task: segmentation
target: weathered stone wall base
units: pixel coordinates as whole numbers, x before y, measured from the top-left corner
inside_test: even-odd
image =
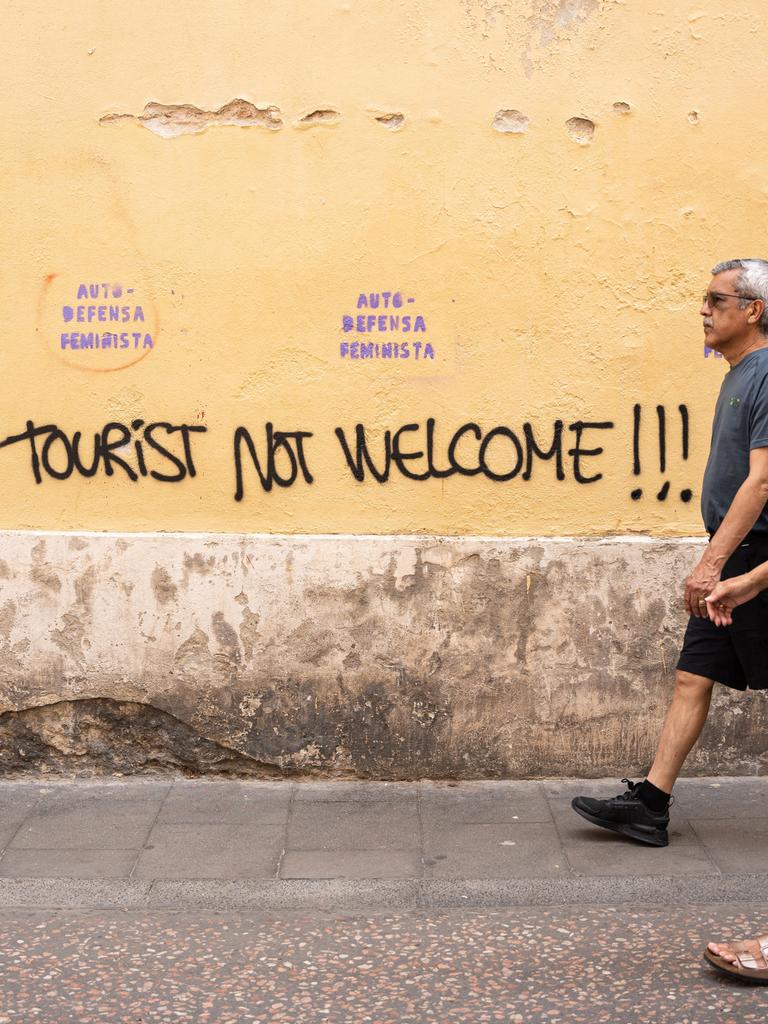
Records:
[[[680,586],[700,550],[695,541],[624,538],[600,540],[356,537],[4,533],[0,540],[0,772],[53,771],[84,773],[176,770],[260,775],[301,773],[389,779],[631,775],[646,769],[668,700],[684,623]],[[719,687],[707,731],[686,765],[687,773],[757,773],[766,769],[768,712],[762,694],[733,694]]]

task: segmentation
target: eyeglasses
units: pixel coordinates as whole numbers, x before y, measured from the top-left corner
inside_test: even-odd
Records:
[[[720,305],[725,298],[732,297],[749,301],[760,301],[755,297],[730,293],[712,292],[706,291],[702,297],[702,304],[714,308]]]

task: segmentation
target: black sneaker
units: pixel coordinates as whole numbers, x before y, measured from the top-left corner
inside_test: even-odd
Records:
[[[640,784],[626,779],[621,779],[628,787],[626,792],[614,798],[603,800],[580,796],[573,799],[571,805],[576,812],[591,823],[627,836],[640,842],[659,847],[667,846],[669,842],[667,828],[669,821],[669,809],[657,813],[650,811],[639,798],[636,792]]]

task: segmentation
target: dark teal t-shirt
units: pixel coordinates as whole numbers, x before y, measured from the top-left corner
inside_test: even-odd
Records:
[[[755,448],[768,447],[768,346],[751,353],[728,371],[723,381],[715,409],[710,450],[702,487],[701,507],[704,524],[710,535],[718,529],[739,488],[749,474],[749,452]],[[768,504],[760,515],[752,529],[768,534]]]

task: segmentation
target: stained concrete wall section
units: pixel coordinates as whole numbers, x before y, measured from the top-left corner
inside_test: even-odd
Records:
[[[647,764],[668,698],[683,621],[679,585],[698,554],[699,544],[677,540],[520,540],[370,537],[251,537],[211,535],[96,535],[7,533],[2,538],[0,770],[139,771],[166,768],[263,774],[307,772],[377,778],[592,775],[640,772]],[[763,702],[723,693],[688,771],[753,772],[764,767],[767,717]]]

